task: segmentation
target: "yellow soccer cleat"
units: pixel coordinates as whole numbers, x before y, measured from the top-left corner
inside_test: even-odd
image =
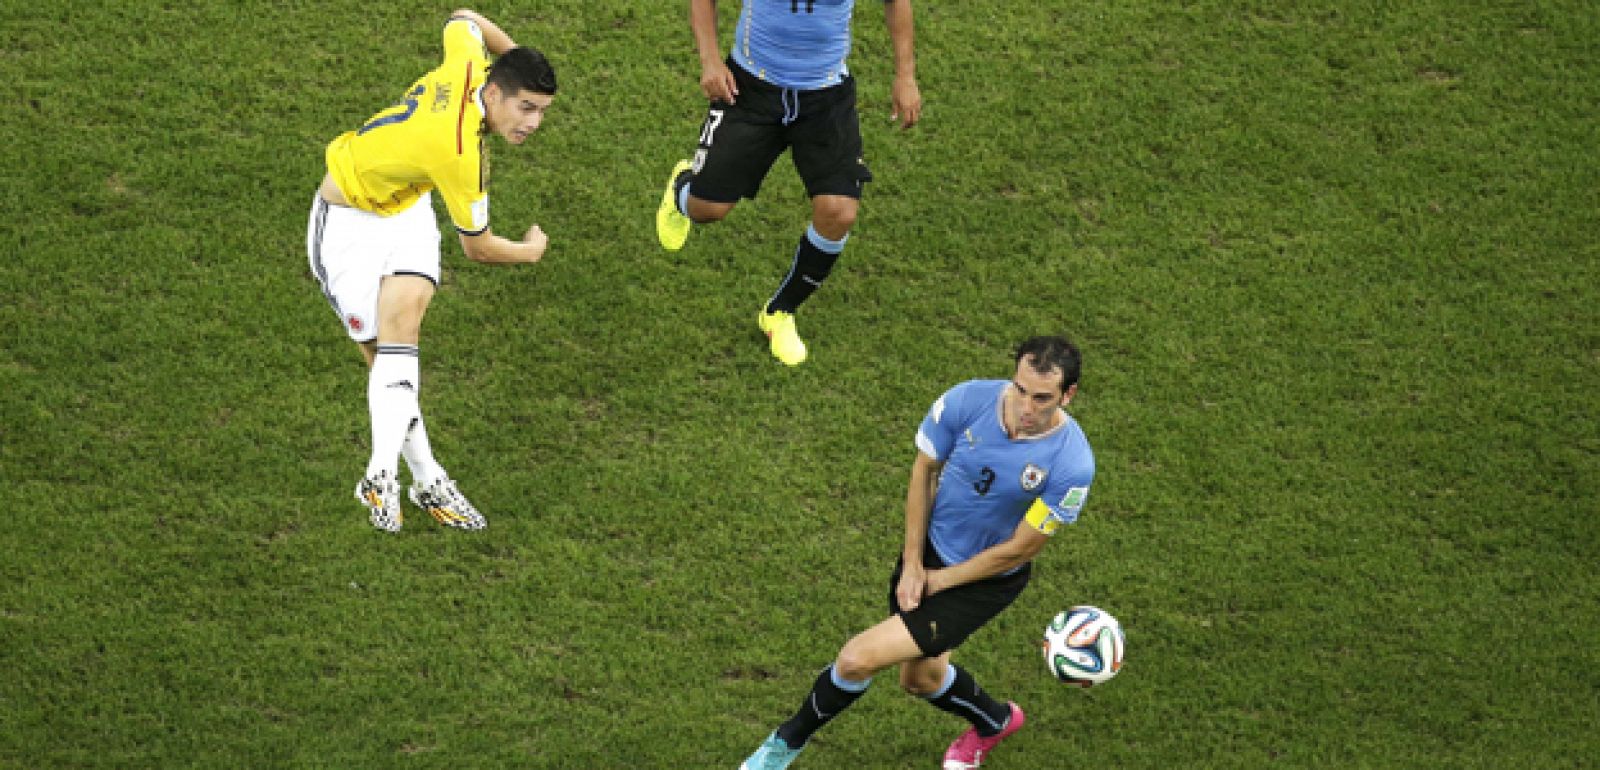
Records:
[[[803,362],[807,356],[807,349],[796,330],[794,317],[790,312],[780,311],[769,313],[764,312],[758,313],[758,323],[761,331],[769,337],[771,354],[786,365],[795,366]]]
[[[659,242],[666,251],[679,251],[686,241],[693,222],[677,208],[675,184],[680,175],[690,170],[691,164],[686,160],[680,160],[673,168],[667,180],[660,204],[656,213],[656,228]]]

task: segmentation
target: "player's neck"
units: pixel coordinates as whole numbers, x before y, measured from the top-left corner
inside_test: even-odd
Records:
[[[1001,425],[1009,440],[1031,439],[1046,435],[1059,428],[1065,421],[1065,411],[1058,407],[1052,412],[1048,425],[1035,433],[1022,433],[1019,428],[1012,423],[1011,399],[1015,397],[1011,390],[1002,392],[1000,414]]]

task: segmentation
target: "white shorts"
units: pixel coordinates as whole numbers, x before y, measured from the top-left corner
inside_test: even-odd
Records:
[[[357,342],[371,342],[377,338],[377,305],[382,278],[391,275],[414,275],[426,277],[436,285],[439,281],[441,238],[429,194],[422,195],[416,203],[401,212],[386,217],[350,207],[328,204],[319,194],[314,197],[307,231],[307,246],[310,268],[350,337]]]

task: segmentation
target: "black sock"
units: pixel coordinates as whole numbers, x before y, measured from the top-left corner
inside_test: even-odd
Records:
[[[989,737],[999,733],[1006,725],[1010,716],[1010,707],[993,699],[980,688],[969,672],[951,663],[946,678],[946,685],[940,693],[927,699],[929,703],[942,710],[968,720],[982,737]]]
[[[805,744],[816,731],[858,699],[865,691],[871,680],[858,683],[853,683],[840,679],[849,689],[842,688],[834,679],[834,669],[831,665],[820,673],[801,707],[792,717],[777,728],[777,733],[790,748],[797,748]]]
[[[848,236],[837,241],[829,241],[816,232],[814,226],[809,226],[795,251],[792,268],[764,310],[768,313],[782,311],[792,313],[815,291],[828,276],[843,247]]]

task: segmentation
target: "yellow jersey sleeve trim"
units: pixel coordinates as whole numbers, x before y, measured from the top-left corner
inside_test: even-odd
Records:
[[[1052,513],[1050,507],[1037,497],[1028,510],[1026,516],[1026,520],[1031,527],[1045,535],[1053,535],[1059,526],[1060,522]]]

